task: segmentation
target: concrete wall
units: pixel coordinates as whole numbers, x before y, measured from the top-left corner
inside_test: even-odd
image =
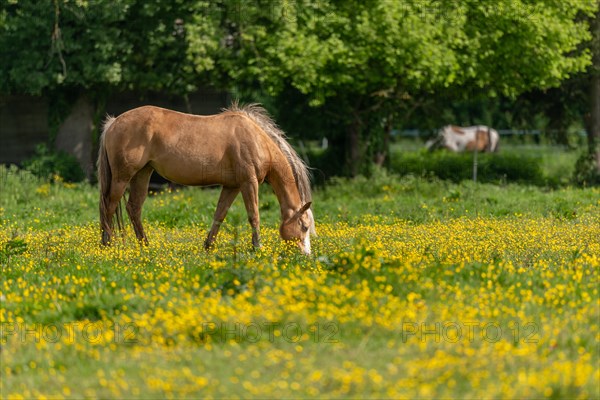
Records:
[[[76,157],[80,164],[88,179],[92,177],[95,169],[94,165],[93,146],[93,131],[94,107],[91,101],[86,97],[82,95],[73,106],[69,116],[63,121],[58,130],[55,142],[55,148],[66,152]]]
[[[0,163],[9,164],[13,163],[17,164],[34,154],[37,143],[46,143],[48,136],[48,107],[47,100],[43,98],[27,96],[4,96],[0,98]]]
[[[0,164],[20,163],[34,154],[36,145],[49,142],[48,111],[48,99],[28,96],[1,96],[0,101]],[[97,150],[93,136],[95,107],[92,101],[84,95],[76,101],[69,115],[59,128],[55,142],[56,149],[65,151],[75,156],[89,178],[94,174]],[[188,96],[187,99],[180,96],[169,96],[157,93],[141,95],[132,92],[119,94],[112,97],[106,103],[106,113],[115,116],[133,108],[145,105],[153,105],[185,112],[204,115],[217,113],[229,103],[229,97],[226,93],[207,90],[202,90]]]

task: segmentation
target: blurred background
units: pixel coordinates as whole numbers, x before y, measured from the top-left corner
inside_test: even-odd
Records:
[[[499,0],[492,2],[441,0],[395,1],[382,0],[212,1],[183,0],[4,0],[0,6],[0,164],[16,164],[44,176],[59,175],[67,181],[94,180],[99,131],[106,114],[117,115],[134,107],[150,104],[195,114],[213,114],[234,100],[263,103],[313,169],[315,183],[323,183],[333,176],[368,176],[381,167],[402,175],[433,176],[454,181],[472,179],[475,160],[478,181],[524,183],[543,186],[600,185],[600,24],[598,0]],[[499,152],[491,153],[429,151],[424,144],[448,124],[460,126],[487,125],[500,132]]]

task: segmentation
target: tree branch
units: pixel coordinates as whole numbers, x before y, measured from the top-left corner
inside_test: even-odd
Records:
[[[54,0],[54,6],[55,18],[54,25],[51,37],[51,57],[47,65],[49,65],[55,53],[57,54],[62,67],[62,79],[64,80],[67,76],[67,67],[62,53],[62,49],[63,45],[60,26],[59,24],[60,16],[60,8],[58,2],[58,0]]]

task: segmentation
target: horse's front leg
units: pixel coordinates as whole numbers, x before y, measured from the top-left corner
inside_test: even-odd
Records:
[[[215,240],[219,230],[220,226],[224,220],[226,216],[227,212],[235,198],[241,189],[237,187],[226,187],[224,186],[220,194],[214,217],[212,226],[210,230],[204,243],[204,246],[207,251],[211,247]]]
[[[251,180],[242,186],[241,190],[247,213],[249,222],[252,228],[252,243],[254,247],[260,247],[260,220],[258,204],[258,182],[255,180]]]

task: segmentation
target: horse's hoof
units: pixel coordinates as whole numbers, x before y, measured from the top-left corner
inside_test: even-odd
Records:
[[[110,235],[106,232],[103,231],[102,234],[102,245],[105,246],[109,246],[110,244],[111,239]]]

